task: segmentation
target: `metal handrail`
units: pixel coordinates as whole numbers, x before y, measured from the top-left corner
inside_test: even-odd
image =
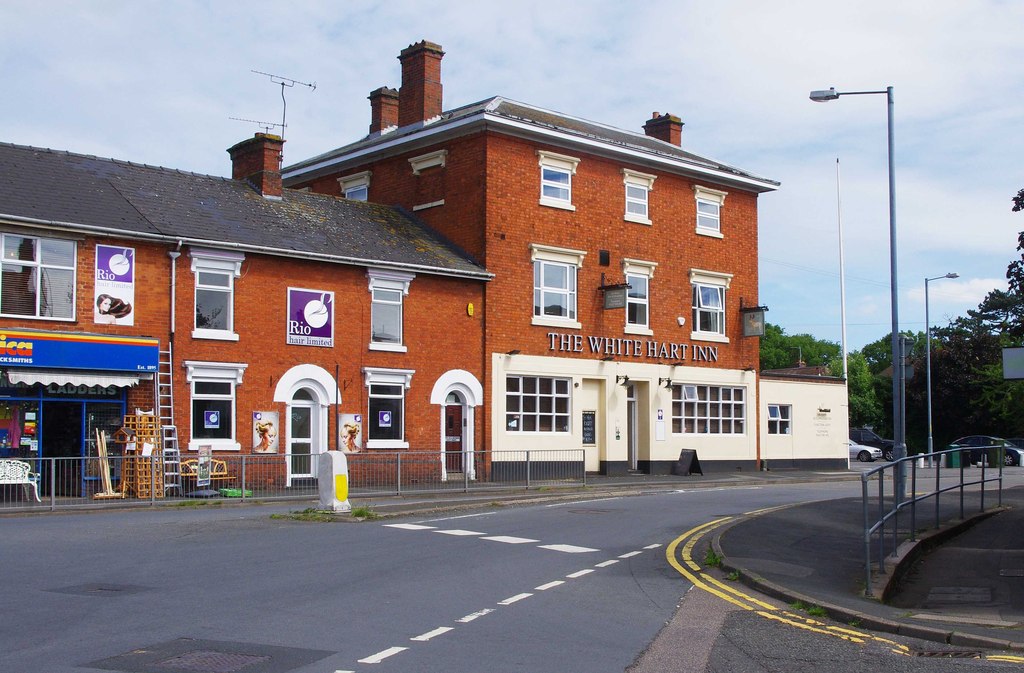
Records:
[[[934,529],[941,527],[940,496],[949,491],[959,491],[959,519],[963,520],[965,515],[964,492],[967,487],[980,485],[980,511],[985,512],[985,487],[990,482],[997,483],[997,507],[1002,505],[1003,471],[1005,446],[987,446],[983,447],[961,447],[906,457],[867,471],[861,475],[862,489],[863,531],[865,574],[865,596],[872,596],[872,537],[877,540],[878,572],[885,574],[886,531],[891,521],[892,557],[897,555],[899,544],[899,516],[902,510],[910,510],[909,542],[915,541],[917,530],[917,504],[934,497]],[[918,469],[926,459],[934,466],[934,489],[926,493],[918,494]],[[965,471],[965,455],[978,450],[986,451],[981,463],[980,476],[976,479],[967,479]],[[897,476],[902,464],[910,465],[910,495],[896,492]],[[958,466],[946,468],[946,474],[953,470],[958,480],[944,487],[941,482],[945,457],[959,455]],[[877,482],[877,518],[872,522],[869,513],[871,507],[868,484],[874,478]],[[992,469],[986,474],[986,458],[990,449],[997,450],[998,471],[991,477]],[[886,483],[891,484],[888,510],[886,506]],[[891,470],[892,477],[886,480],[886,472]]]

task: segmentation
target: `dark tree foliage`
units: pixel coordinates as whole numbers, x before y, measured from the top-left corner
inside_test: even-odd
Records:
[[[1009,287],[1011,292],[1019,294],[1024,292],[1024,232],[1020,232],[1018,239],[1017,251],[1022,253],[1021,258],[1011,263],[1008,268],[1006,276],[1009,282]],[[1024,189],[1021,189],[1013,199],[1013,206],[1012,211],[1017,212],[1024,210]]]
[[[799,366],[801,358],[804,365],[811,366],[828,365],[841,357],[840,346],[834,342],[819,340],[808,334],[786,335],[782,328],[766,322],[765,335],[760,341],[760,366],[762,370],[793,368]]]

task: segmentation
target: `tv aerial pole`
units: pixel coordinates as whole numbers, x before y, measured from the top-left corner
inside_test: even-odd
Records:
[[[282,141],[283,140],[286,127],[286,119],[287,103],[285,93],[285,87],[291,88],[297,85],[308,87],[311,91],[315,91],[317,87],[316,82],[310,83],[302,82],[295,79],[255,70],[251,70],[252,73],[269,77],[272,82],[281,86],[282,110],[282,120],[280,124]]]

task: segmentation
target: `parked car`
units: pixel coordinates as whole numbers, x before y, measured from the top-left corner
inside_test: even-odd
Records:
[[[849,438],[852,442],[881,449],[885,460],[891,462],[894,458],[894,441],[891,439],[885,439],[876,434],[871,428],[851,428],[849,431]]]
[[[973,435],[960,438],[949,444],[946,449],[965,448],[970,448],[970,456],[969,463],[974,464],[980,464],[990,449],[1003,449],[1003,459],[1004,465],[1009,466],[1021,465],[1021,458],[1024,449],[1020,446],[1024,444],[1024,439],[1014,440],[1008,440],[993,436]],[[1018,440],[1022,444],[1017,445]]]
[[[882,450],[878,448],[861,444],[851,440],[849,443],[849,453],[851,461],[856,460],[860,462],[871,462],[882,459],[884,454]]]

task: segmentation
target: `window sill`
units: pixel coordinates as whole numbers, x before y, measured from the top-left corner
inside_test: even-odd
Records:
[[[202,339],[228,341],[239,341],[239,334],[231,332],[219,330],[199,329],[194,329],[191,335],[193,339]]]
[[[698,332],[691,332],[691,340],[698,341],[704,341],[722,343],[731,343],[728,337],[724,335],[714,333]]]
[[[723,239],[725,235],[720,231],[697,227],[696,232],[697,234],[714,238]]]
[[[543,316],[533,316],[531,324],[533,325],[571,329],[581,329],[582,325],[580,322],[572,320]]]
[[[371,440],[366,441],[366,449],[409,449],[409,443],[401,440]]]
[[[3,313],[5,314],[0,314],[0,317],[6,318],[17,319],[64,322],[75,322],[77,318],[71,317],[43,316],[11,314]]]
[[[648,327],[637,325],[631,325],[627,324],[624,329],[624,333],[628,334],[650,336],[654,334],[653,330]]]
[[[368,347],[369,350],[377,351],[396,352],[404,353],[408,351],[407,346],[401,344],[381,343],[377,343],[371,342]]]
[[[193,452],[198,452],[201,446],[210,446],[212,451],[241,451],[240,444],[232,440],[217,439],[219,440],[193,440],[188,443],[188,451]]]
[[[550,207],[571,211],[575,211],[576,209],[574,205],[567,201],[541,197],[539,201],[539,205]]]
[[[651,220],[645,217],[638,215],[628,213],[623,216],[625,221],[647,225],[651,225],[653,224]]]

